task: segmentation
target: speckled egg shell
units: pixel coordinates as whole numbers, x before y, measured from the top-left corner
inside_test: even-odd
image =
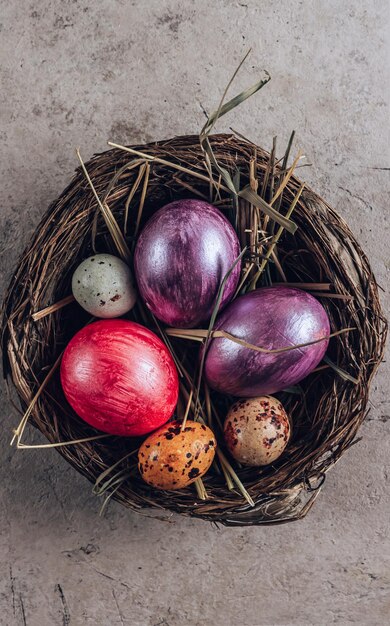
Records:
[[[260,466],[267,465],[273,462],[282,454],[290,439],[291,429],[289,419],[281,403],[275,398],[271,396],[262,396],[249,399],[243,399],[232,405],[224,423],[224,436],[227,447],[233,457],[242,464],[253,466]]]
[[[163,426],[148,437],[139,448],[138,457],[138,466],[143,479],[150,485],[157,488],[167,490],[178,490],[186,487],[207,472],[215,456],[216,440],[212,431],[206,426],[198,422],[188,421],[182,433],[180,422],[176,421]]]
[[[134,306],[136,299],[136,293],[132,281],[130,269],[121,259],[109,254],[97,254],[84,260],[75,271],[72,278],[72,292],[77,302],[93,316],[101,318],[114,318],[125,314]]]

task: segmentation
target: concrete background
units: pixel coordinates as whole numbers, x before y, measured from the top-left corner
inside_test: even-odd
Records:
[[[280,151],[293,127],[314,167],[303,170],[305,178],[347,219],[369,255],[384,292],[383,301],[388,310],[389,247],[388,218],[389,186],[389,2],[376,0],[233,1],[128,0],[19,2],[0,0],[1,102],[1,289],[6,285],[19,255],[49,202],[61,192],[76,165],[74,147],[81,146],[84,159],[105,148],[106,139],[137,142],[199,131],[204,119],[201,107],[213,108],[234,68],[250,45],[254,50],[233,91],[253,83],[262,67],[268,69],[274,78],[264,90],[218,126],[222,131],[231,125],[264,146],[270,146],[274,133],[280,137]],[[91,495],[90,486],[53,451],[18,451],[9,448],[9,438],[18,417],[2,391],[0,546],[1,553],[0,620],[1,625],[174,626],[320,626],[330,624],[382,625],[388,622],[390,609],[389,480],[390,434],[388,368],[384,365],[373,386],[371,415],[361,431],[363,441],[351,449],[328,476],[323,492],[306,521],[274,528],[217,529],[204,522],[173,517],[168,523],[137,516],[114,504],[103,519],[98,517],[99,502]]]

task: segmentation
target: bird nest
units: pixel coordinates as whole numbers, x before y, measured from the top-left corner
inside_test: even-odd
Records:
[[[301,183],[287,166],[288,153],[282,161],[237,134],[209,136],[207,153],[195,135],[129,148],[117,147],[95,156],[78,170],[72,182],[51,206],[37,228],[14,273],[4,301],[1,325],[5,376],[11,379],[21,402],[23,417],[13,436],[19,448],[31,447],[21,441],[27,422],[36,427],[50,443],[32,447],[52,446],[76,469],[94,484],[94,491],[107,501],[112,498],[137,511],[153,507],[229,525],[249,525],[279,523],[304,517],[320,492],[327,472],[353,443],[366,414],[370,383],[382,357],[387,328],[378,297],[378,288],[368,260],[344,220],[319,196]],[[160,335],[170,348],[180,373],[180,395],[176,417],[202,418],[211,425],[219,442],[219,454],[210,471],[193,485],[176,492],[153,489],[143,481],[136,467],[136,451],[142,440],[103,435],[82,421],[70,408],[61,389],[58,367],[66,343],[90,319],[71,297],[71,275],[81,260],[97,252],[112,252],[130,261],[139,230],[151,215],[169,201],[191,197],[203,198],[219,207],[235,226],[244,249],[241,292],[253,286],[280,283],[299,287],[315,295],[327,310],[333,332],[325,361],[298,385],[278,394],[293,422],[293,438],[283,455],[274,464],[259,468],[239,466],[224,450],[221,424],[232,399],[209,390],[202,378],[199,382],[199,339],[205,340],[205,330],[199,329],[189,337],[158,324],[141,302],[126,317],[144,324]]]

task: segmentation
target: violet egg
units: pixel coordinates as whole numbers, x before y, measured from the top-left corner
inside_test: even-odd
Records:
[[[183,328],[194,327],[211,317],[222,280],[240,254],[240,244],[235,231],[228,220],[217,208],[206,202],[195,199],[174,201],[158,210],[148,222],[141,233],[136,246],[134,258],[135,273],[140,293],[146,305],[156,317],[168,325]],[[237,263],[226,283],[221,303],[221,309],[232,299],[240,276],[240,265]]]
[[[205,359],[205,376],[209,386],[220,392],[238,396],[251,397],[275,393],[297,383],[308,375],[319,363],[327,350],[330,327],[328,316],[321,303],[305,291],[281,286],[272,286],[258,289],[238,298],[226,308],[216,320],[215,329],[223,329],[238,338],[258,347],[274,350],[324,339],[313,344],[278,353],[264,353],[243,346],[227,338],[215,338],[211,340]]]
[[[224,424],[224,435],[226,446],[233,457],[241,463],[252,466],[263,466],[274,462],[282,454],[288,443],[291,433],[291,428],[289,419],[281,403],[275,398],[271,396],[263,396],[254,398],[240,400],[231,406]]]

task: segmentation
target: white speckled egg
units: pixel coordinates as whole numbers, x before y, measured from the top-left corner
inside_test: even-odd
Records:
[[[253,466],[260,466],[267,465],[273,462],[282,454],[290,439],[291,429],[289,419],[280,401],[270,395],[240,400],[230,408],[224,424],[224,436],[227,448],[233,457],[242,464]]]
[[[101,318],[114,318],[125,314],[134,306],[136,299],[136,294],[133,284],[130,270],[126,263],[119,258],[109,254],[97,254],[86,259],[76,268],[72,278],[72,292],[77,302],[93,316]]]

